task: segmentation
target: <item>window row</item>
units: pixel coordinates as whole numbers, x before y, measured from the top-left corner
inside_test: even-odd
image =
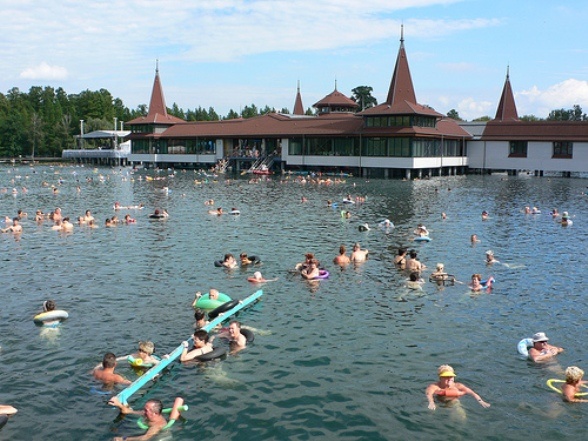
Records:
[[[573,142],[569,141],[554,141],[552,144],[552,158],[561,159],[573,159]],[[526,158],[528,153],[528,141],[509,141],[509,157],[518,158]]]
[[[295,138],[289,140],[289,155],[341,156],[405,157],[466,156],[465,142],[461,140],[448,140],[421,138],[411,138],[371,137],[362,139],[361,153],[359,143],[361,138],[355,137],[348,138]]]
[[[431,127],[431,128],[435,127],[437,121],[435,117],[418,116],[416,115],[410,116],[389,116],[365,117],[365,123],[366,127]]]

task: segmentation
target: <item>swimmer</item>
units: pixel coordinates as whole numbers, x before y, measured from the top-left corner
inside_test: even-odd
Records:
[[[368,256],[369,250],[365,249],[361,249],[359,242],[358,242],[353,245],[353,250],[350,257],[351,262],[358,263],[364,262],[367,260]]]
[[[209,322],[207,319],[206,313],[201,309],[197,308],[194,313],[195,322],[194,326],[195,330],[196,330],[200,329],[209,324]],[[198,296],[195,300],[194,304],[192,306],[194,307],[199,297]]]
[[[2,233],[6,233],[21,234],[23,230],[18,217],[14,217],[12,220],[12,225],[6,228],[0,230]]]
[[[554,358],[555,356],[564,351],[564,348],[558,347],[548,344],[548,338],[544,332],[538,332],[533,335],[533,345],[528,351],[530,359],[535,362],[541,362],[548,361]]]
[[[189,344],[186,340],[182,342],[183,348],[182,353],[180,357],[180,362],[189,361],[199,356],[212,352],[213,348],[212,343],[209,339],[209,335],[207,331],[201,329],[194,331],[193,338],[193,347],[190,351],[188,350]]]
[[[471,277],[471,282],[468,286],[472,291],[477,292],[481,291],[482,289],[486,289],[489,291],[491,290],[494,279],[491,276],[488,280],[483,286],[481,282],[482,278],[481,274],[473,274]]]
[[[418,237],[427,237],[429,236],[429,232],[425,226],[421,224],[419,224],[415,230],[412,232]]]
[[[147,364],[156,365],[161,361],[154,357],[153,356],[154,350],[154,346],[153,342],[149,341],[140,341],[138,345],[138,351],[130,355],[135,359],[141,359],[143,364]],[[125,360],[128,357],[124,357]]]
[[[254,260],[249,259],[247,253],[243,252],[240,255],[240,260],[241,266],[247,266],[256,263],[256,261]]]
[[[247,340],[245,336],[241,333],[241,323],[235,320],[231,322],[229,326],[228,331],[224,331],[218,334],[218,337],[228,339],[231,349],[231,353],[234,354],[240,351],[245,348],[247,344]]]
[[[554,208],[551,213],[552,217],[555,218],[560,216],[560,215],[557,209],[555,208]]]
[[[346,250],[346,246],[342,244],[339,249],[339,255],[336,256],[333,260],[333,262],[337,265],[344,266],[349,264],[351,260],[350,259],[348,255],[347,257]]]
[[[531,210],[529,206],[525,206],[524,209],[524,214],[531,214]]]
[[[448,280],[448,275],[444,270],[444,264],[439,262],[436,266],[436,271],[433,272],[430,276],[430,280],[442,282],[443,281]]]
[[[126,214],[124,218],[124,222],[127,224],[136,223],[136,220],[133,218],[131,218],[130,214]]]
[[[495,263],[500,263],[499,261],[495,259],[495,256],[493,251],[492,250],[488,250],[485,254],[486,254],[486,263],[487,265],[491,265]]]
[[[420,278],[420,274],[416,272],[412,272],[411,274],[410,272],[409,278],[406,283],[407,288],[415,290],[421,290],[424,283],[424,279]]]
[[[411,250],[409,254],[410,258],[406,261],[406,269],[410,270],[412,272],[418,272],[420,275],[421,271],[427,267],[419,261],[417,257],[417,253],[415,249]]]
[[[581,399],[576,397],[576,393],[585,392],[580,389],[588,383],[583,380],[584,371],[578,367],[574,366],[570,366],[565,370],[566,382],[561,386],[562,392],[562,398],[564,402],[568,402],[572,403],[577,402],[588,402],[588,399]]]
[[[395,266],[400,269],[405,269],[406,267],[406,257],[408,253],[408,249],[404,247],[400,247],[397,252],[397,254],[394,259],[393,261]]]
[[[208,214],[215,215],[219,216],[223,214],[223,212],[222,207],[220,207],[215,210],[210,210],[209,209]]]
[[[107,352],[103,358],[102,364],[94,368],[92,372],[95,379],[101,381],[105,385],[110,386],[116,384],[124,384],[126,385],[131,384],[131,381],[114,372],[117,362],[116,356],[112,352]]]
[[[304,279],[309,280],[315,279],[320,275],[320,271],[318,267],[318,260],[314,259],[310,261],[309,265],[305,268],[301,270],[301,274]]]
[[[90,220],[94,220],[94,217],[92,215],[90,210],[86,210],[85,214],[83,218],[84,223],[86,223],[90,221]]]
[[[486,402],[475,392],[461,383],[456,383],[454,369],[448,365],[441,365],[438,369],[439,380],[435,383],[430,384],[425,391],[428,403],[428,408],[431,410],[436,410],[435,397],[440,401],[445,403],[453,401],[464,395],[472,395],[482,407],[486,408],[490,407],[490,404]]]
[[[470,238],[470,242],[473,244],[481,242],[478,238],[476,234],[472,234]]]
[[[234,257],[231,253],[227,253],[224,257],[222,264],[223,267],[231,269],[238,267],[238,263]]]
[[[264,283],[278,280],[278,278],[272,279],[266,279],[262,276],[261,272],[258,271],[253,274],[253,277],[251,277],[247,278],[248,281],[252,283]]]
[[[560,220],[562,226],[566,226],[571,225],[572,221],[570,220],[569,215],[567,211],[564,211],[562,214],[561,218],[561,222]]]
[[[148,427],[147,431],[144,435],[127,437],[115,437],[113,441],[120,441],[149,440],[162,431],[168,423],[168,422],[162,414],[163,405],[160,400],[151,399],[146,402],[142,411],[135,411],[127,405],[122,404],[118,398],[114,397],[107,403],[111,405],[119,408],[122,414],[131,414],[142,415]],[[177,397],[170,413],[169,420],[174,421],[180,417],[180,408],[184,405],[184,401],[181,397]]]
[[[447,219],[447,216],[445,212],[442,212],[441,215],[442,219],[445,220]]]
[[[482,220],[487,220],[489,216],[489,213],[485,210],[484,210],[481,215]]]
[[[68,232],[74,231],[73,230],[73,225],[70,221],[69,217],[64,217],[61,223],[61,231]]]
[[[314,259],[315,261],[315,257],[313,253],[306,253],[305,256],[305,261],[297,264],[296,263],[295,270],[300,271],[304,270],[305,269],[310,266],[310,264]],[[316,265],[320,267],[320,264]]]

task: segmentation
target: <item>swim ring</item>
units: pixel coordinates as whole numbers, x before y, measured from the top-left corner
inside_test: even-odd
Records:
[[[45,312],[35,315],[33,319],[36,325],[47,325],[51,326],[56,324],[55,322],[59,323],[64,320],[68,319],[68,313],[63,310],[55,310],[51,311]]]
[[[355,204],[355,201],[354,201],[350,199],[344,198],[346,199],[343,199],[342,203],[347,204]]]
[[[165,218],[167,217],[163,214],[150,214],[148,217],[151,219],[160,220]]]
[[[245,328],[241,328],[240,331],[241,334],[246,337],[246,341],[249,343],[251,343],[253,342],[255,337],[254,336],[253,332],[249,329]]]
[[[144,421],[142,417],[137,421],[137,423],[138,427],[144,430],[148,430],[150,428],[148,424]],[[173,426],[176,420],[169,420],[168,423],[161,429],[163,430],[167,429]],[[178,411],[182,412],[188,410],[188,405],[178,406]],[[172,408],[166,408],[162,410],[162,414],[170,414],[172,410]]]
[[[228,311],[233,308],[239,304],[239,300],[231,300],[224,303],[218,307],[209,312],[208,317],[212,320],[214,319],[222,313]]]
[[[517,345],[517,349],[518,353],[526,358],[529,356],[528,349],[534,345],[533,340],[532,338],[523,338]]]
[[[260,264],[261,262],[260,258],[256,256],[252,255],[251,256],[247,256],[247,259],[252,262],[251,263],[247,263],[243,264],[241,261],[241,266],[254,265]]]
[[[228,213],[231,215],[239,215],[241,214],[240,211],[241,210],[232,210]]]
[[[201,355],[194,358],[194,360],[205,362],[214,360],[223,357],[226,353],[227,352],[226,348],[222,347],[216,347],[210,352]]]
[[[320,269],[319,271],[319,275],[313,278],[313,280],[319,280],[328,279],[330,274],[327,270],[323,269]]]
[[[217,267],[223,267],[223,261],[221,260],[217,260],[215,261],[214,262],[214,266]]]
[[[546,381],[547,386],[551,389],[561,394],[563,393],[561,389],[556,387],[553,383],[565,383],[565,380],[554,379],[550,379]],[[588,395],[588,392],[582,392],[581,393],[577,393],[576,392],[575,397],[585,396]],[[588,385],[584,384],[581,386],[587,389],[588,389]]]
[[[419,236],[414,238],[414,241],[419,242],[427,242],[431,241],[431,238],[427,236]]]
[[[218,293],[218,299],[210,299],[210,294],[208,293],[200,297],[197,301],[193,307],[207,310],[211,310],[219,307],[227,302],[230,302],[232,299],[227,295],[223,293]]]

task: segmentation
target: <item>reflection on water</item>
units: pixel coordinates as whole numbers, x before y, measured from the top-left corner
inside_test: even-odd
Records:
[[[173,428],[174,439],[480,439],[492,434],[498,439],[527,439],[531,420],[534,434],[546,439],[565,439],[584,434],[579,421],[586,408],[561,405],[560,397],[548,390],[544,380],[558,376],[567,365],[585,364],[579,336],[586,327],[583,303],[586,274],[586,180],[495,176],[464,176],[413,182],[349,180],[343,184],[318,186],[274,179],[252,184],[243,179],[224,182],[192,173],[160,172],[161,182],[144,179],[155,172],[81,168],[0,168],[0,188],[27,187],[28,193],[0,193],[0,215],[14,216],[20,207],[29,214],[22,237],[0,234],[0,253],[4,285],[1,331],[2,401],[21,409],[1,432],[11,439],[100,439],[137,433],[133,422],[114,423],[116,412],[104,404],[108,397],[90,393],[95,384],[88,374],[108,350],[120,355],[133,351],[139,340],[154,340],[157,355],[171,351],[192,333],[194,292],[214,288],[240,299],[256,290],[246,279],[257,270],[276,281],[263,285],[264,300],[238,318],[257,330],[255,342],[245,351],[209,366],[175,364],[165,375],[133,397],[135,408],[153,396],[170,405],[175,395],[182,395],[190,406],[185,422]],[[497,279],[491,294],[470,292],[465,283],[442,287],[427,282],[420,293],[405,288],[406,275],[395,270],[392,260],[399,245],[415,248],[426,267],[424,280],[440,261],[458,281],[468,283],[473,272]],[[493,405],[483,410],[470,396],[461,400],[460,413],[441,407],[429,412],[423,390],[435,377],[437,365],[451,363],[459,377]],[[555,364],[534,366],[516,356],[516,342],[538,331],[545,331],[555,344],[567,348]],[[73,219],[90,209],[101,227],[94,230],[76,226],[72,234],[60,234],[31,220],[36,209],[50,211],[58,206]],[[310,250],[331,273],[327,280],[309,284],[288,271]],[[71,315],[59,330],[37,328],[31,319],[49,297]],[[340,269],[331,263],[341,243],[351,246],[355,241],[371,251],[367,263]],[[212,265],[227,252],[238,255],[242,250],[263,260],[261,268],[225,270]],[[104,229],[104,220],[112,215],[115,200],[124,205],[146,204],[145,210],[128,210],[138,223]],[[340,207],[327,208],[326,200],[340,201],[348,194],[366,196],[366,203],[350,206],[351,219],[341,218]],[[575,225],[564,229],[547,214],[553,208],[571,212]],[[203,202],[210,199],[227,211],[236,206],[241,216],[210,216]],[[411,242],[416,223],[426,224],[433,240],[428,243]],[[150,222],[147,216],[157,207],[170,212],[167,222]],[[501,263],[486,267],[484,253],[491,248]],[[525,205],[540,207],[544,214],[532,216],[520,213]],[[376,226],[387,217],[396,227],[387,231]],[[128,378],[137,378],[129,366],[117,367]],[[471,245],[470,234],[477,234],[482,242]],[[362,232],[357,226],[367,222],[372,229]],[[483,209],[491,214],[487,221],[480,219]],[[60,187],[54,196],[50,185]],[[167,185],[171,192],[157,191]]]

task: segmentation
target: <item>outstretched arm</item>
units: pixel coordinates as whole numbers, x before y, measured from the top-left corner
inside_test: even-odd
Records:
[[[486,402],[475,392],[471,389],[460,383],[455,385],[460,391],[473,396],[479,403],[482,407],[486,408],[490,407],[490,404]]]

